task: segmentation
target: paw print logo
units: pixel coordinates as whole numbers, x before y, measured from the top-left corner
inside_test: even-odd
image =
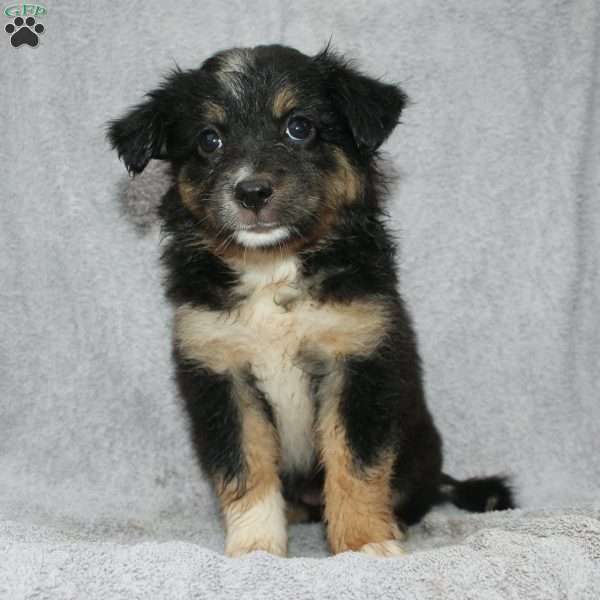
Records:
[[[11,35],[10,40],[12,46],[16,48],[24,44],[34,47],[38,46],[39,40],[38,35],[43,33],[45,29],[43,25],[39,23],[37,25],[34,17],[28,17],[24,22],[24,19],[20,17],[16,17],[13,21],[5,26],[5,30],[7,34]]]

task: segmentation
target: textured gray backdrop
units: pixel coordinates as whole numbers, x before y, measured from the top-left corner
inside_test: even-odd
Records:
[[[10,597],[82,597],[216,597],[244,597],[365,597],[367,589],[379,597],[489,597],[592,598],[600,583],[599,509],[600,473],[600,169],[599,4],[593,0],[500,0],[296,2],[265,0],[255,3],[206,1],[104,3],[48,0],[41,46],[13,48],[0,30],[0,202],[0,593]],[[104,123],[141,98],[173,64],[192,68],[218,48],[279,41],[313,54],[332,37],[335,48],[355,57],[366,71],[401,83],[413,101],[386,148],[386,158],[400,177],[389,204],[402,244],[401,285],[416,322],[425,369],[429,402],[445,439],[447,469],[458,477],[500,471],[513,474],[522,512],[478,517],[440,509],[413,531],[413,556],[384,562],[350,554],[327,560],[279,560],[260,554],[239,562],[220,557],[223,539],[211,496],[193,460],[183,412],[171,380],[169,308],[162,298],[158,231],[148,215],[163,184],[158,164],[131,186],[123,168],[104,140]],[[293,556],[326,556],[319,526],[293,527],[291,550]]]

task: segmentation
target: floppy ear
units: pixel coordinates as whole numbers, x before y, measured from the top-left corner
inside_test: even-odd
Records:
[[[345,116],[359,150],[369,153],[375,152],[391,133],[398,123],[401,112],[408,100],[407,96],[398,86],[384,83],[363,75],[344,61],[326,49],[314,58],[325,70],[326,79],[330,88],[330,94],[337,109]]]
[[[137,174],[143,171],[150,159],[155,158],[162,159],[166,158],[166,127],[165,118],[161,110],[159,92],[148,93],[148,100],[135,107],[122,117],[109,123],[107,136],[112,146],[123,160],[130,174]]]

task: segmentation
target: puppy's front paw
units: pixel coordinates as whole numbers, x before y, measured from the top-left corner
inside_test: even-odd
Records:
[[[275,539],[264,538],[255,540],[228,540],[226,546],[225,551],[226,555],[233,558],[243,556],[254,551],[264,551],[277,556],[284,557],[287,555],[286,543]]]
[[[368,543],[361,547],[359,551],[373,556],[386,558],[389,557],[400,556],[406,554],[406,552],[399,543],[398,541],[394,540],[386,540],[388,541]]]
[[[285,511],[285,501],[278,490],[269,494],[249,507],[232,504],[224,512],[227,531],[225,553],[231,557],[238,557],[254,551],[261,550],[279,556],[286,556],[287,550],[287,525]]]

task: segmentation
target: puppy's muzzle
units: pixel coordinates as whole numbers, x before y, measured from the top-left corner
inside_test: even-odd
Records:
[[[235,187],[234,195],[237,202],[244,208],[252,211],[258,214],[268,203],[273,191],[271,182],[266,179],[251,178],[240,181]]]

